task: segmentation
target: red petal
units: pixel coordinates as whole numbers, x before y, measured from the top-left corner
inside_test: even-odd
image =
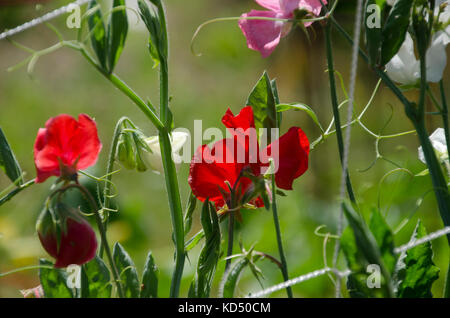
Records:
[[[292,185],[294,180],[302,175],[308,168],[308,159],[310,147],[307,137],[301,129],[297,127],[291,127],[289,131],[271,144],[266,148],[265,153],[274,159],[275,164],[278,168],[275,174],[275,180],[278,187],[287,190],[292,190]]]
[[[222,123],[228,128],[232,128],[231,132],[236,129],[240,128],[245,131],[249,128],[255,128],[254,117],[253,110],[251,106],[247,106],[242,108],[239,114],[235,116],[230,109],[227,110],[225,115],[222,118]]]
[[[230,157],[231,151],[228,146],[233,144],[228,138],[215,143],[212,150],[206,145],[199,147],[196,152],[190,166],[190,173],[188,181],[194,194],[200,201],[205,201],[208,197],[210,201],[215,202],[217,206],[221,207],[225,204],[220,188],[227,193],[230,193],[226,181],[227,181],[233,186],[236,181],[243,165],[235,163],[234,158]]]
[[[37,171],[37,177],[36,182],[42,182],[51,176],[60,176],[60,162],[69,167],[74,166],[77,162],[76,169],[84,169],[94,164],[101,149],[101,144],[99,140],[95,123],[89,116],[83,114],[79,116],[79,122],[69,115],[63,114],[47,120],[45,129],[40,129],[35,142],[34,153],[34,158]]]

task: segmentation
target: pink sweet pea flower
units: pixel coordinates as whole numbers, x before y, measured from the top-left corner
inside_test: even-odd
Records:
[[[247,40],[248,47],[253,50],[259,51],[264,58],[269,56],[280,42],[280,39],[288,34],[291,28],[291,24],[283,21],[243,19],[239,21],[239,26]],[[260,5],[271,11],[264,11],[252,10],[248,13],[242,15],[243,18],[252,17],[257,17],[283,19],[293,19],[295,10],[305,10],[316,16],[320,14],[322,7],[320,0],[254,0]],[[312,22],[303,23],[306,27],[310,26]],[[327,4],[327,0],[323,0],[323,4]]]

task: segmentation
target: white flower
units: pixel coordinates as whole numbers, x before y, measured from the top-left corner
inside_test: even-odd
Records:
[[[162,161],[160,148],[159,137],[157,136],[147,137],[145,141],[153,153],[147,152],[146,155],[146,161],[150,167],[155,173],[159,174],[164,173],[163,163]],[[177,172],[182,162],[182,158],[180,155],[180,151],[188,140],[189,134],[185,132],[173,132],[171,136],[172,153],[172,157],[174,162],[176,166]]]
[[[448,150],[446,142],[445,133],[444,129],[442,128],[437,128],[430,136],[429,138],[435,151],[437,156],[440,161],[441,162],[447,165],[449,164]],[[422,147],[418,147],[418,155],[420,160],[424,163],[426,163]]]
[[[414,44],[412,38],[408,32],[405,39],[399,51],[391,60],[386,66],[386,71],[390,78],[396,82],[407,85],[411,85],[416,84],[420,76],[420,66],[419,62],[416,57],[414,51]]]
[[[387,74],[395,81],[401,84],[408,85],[413,85],[418,83],[420,78],[420,63],[416,57],[414,49],[414,44],[409,32],[406,37],[399,51],[386,66]],[[438,31],[433,36],[430,47],[427,52],[426,60],[427,74],[427,81],[436,83],[442,79],[447,62],[446,47],[450,42],[450,26],[447,26],[445,30]],[[447,6],[440,16],[439,21],[445,24],[450,20],[450,0],[436,0],[436,15],[438,14],[440,5],[445,2]]]

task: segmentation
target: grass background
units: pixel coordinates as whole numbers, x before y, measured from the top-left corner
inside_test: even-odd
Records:
[[[332,115],[329,95],[323,32],[320,22],[309,29],[310,41],[299,28],[286,37],[270,58],[262,59],[258,53],[248,49],[236,22],[224,22],[210,25],[201,32],[195,44],[195,51],[203,53],[200,58],[190,52],[191,37],[198,25],[210,18],[236,16],[258,7],[252,0],[166,0],[171,48],[170,66],[171,106],[176,126],[192,129],[194,120],[201,119],[204,127],[222,127],[220,119],[229,106],[236,113],[243,107],[249,92],[264,70],[273,78],[277,78],[281,102],[304,102],[314,109],[323,125],[327,127]],[[97,165],[89,171],[99,176],[104,174],[109,146],[115,124],[121,116],[127,115],[150,136],[156,132],[133,104],[116,90],[74,50],[62,49],[39,60],[31,77],[24,68],[11,72],[6,70],[26,58],[27,54],[4,39],[0,44],[0,125],[7,136],[28,179],[34,178],[33,145],[37,131],[49,117],[62,113],[76,115],[86,113],[95,118],[104,147]],[[283,239],[291,278],[324,267],[323,238],[313,233],[318,226],[325,225],[323,232],[336,231],[340,169],[335,137],[331,136],[311,153],[309,171],[295,182],[293,191],[278,200]],[[141,173],[123,170],[113,178],[118,194],[116,201],[121,211],[114,216],[108,234],[110,242],[121,242],[133,258],[140,274],[147,253],[151,250],[160,269],[160,296],[168,297],[173,260],[173,247],[171,239],[171,225],[163,178],[151,172]],[[429,232],[440,229],[442,225],[431,188],[429,177],[412,177],[403,172],[393,174],[380,183],[384,175],[397,167],[380,159],[369,170],[362,172],[375,160],[375,139],[356,126],[352,131],[350,171],[357,197],[367,216],[370,209],[379,207],[394,230],[404,218],[411,217],[410,222],[394,237],[397,246],[407,242],[418,219],[422,219]],[[35,232],[35,222],[53,181],[49,181],[30,188],[0,208],[0,273],[28,265],[36,265],[39,257],[48,257],[42,248]],[[128,37],[126,48],[115,72],[143,97],[148,97],[156,104],[158,97],[158,75],[146,50],[147,32],[134,26]],[[389,121],[382,134],[390,134],[413,129],[403,112],[403,107],[383,84],[363,122],[376,133]],[[247,248],[256,243],[256,249],[278,257],[272,214],[261,209],[246,212],[236,234]],[[409,135],[380,142],[380,152],[391,160],[416,174],[426,168],[417,158],[418,136]],[[37,9],[33,6],[0,7],[0,30],[13,27],[69,1],[53,0]],[[0,278],[0,297],[21,297],[19,290],[38,286],[37,270],[30,270]],[[48,48],[58,40],[47,26],[40,26],[13,37],[15,41],[36,49]],[[292,287],[296,297],[332,297],[335,293],[329,277],[324,276]],[[368,100],[378,80],[366,65],[361,63],[358,76],[355,108],[360,111]],[[449,256],[445,237],[433,242],[435,263],[441,268],[441,274],[433,289],[435,296],[441,297]],[[283,132],[293,125],[301,126],[312,142],[319,136],[319,130],[303,112],[291,112],[283,117]],[[336,68],[348,83],[350,63],[350,48],[339,34],[334,34]],[[188,254],[180,295],[185,296],[194,275],[200,245]],[[354,1],[343,1],[337,10],[337,18],[349,31],[352,27]],[[264,287],[281,282],[281,275],[271,262],[264,261],[259,264],[264,274]],[[237,297],[262,288],[247,269],[240,281]],[[183,202],[188,198],[189,190],[187,182],[189,164],[183,164],[178,175]],[[66,29],[64,17],[52,21],[68,40],[75,38],[77,31]],[[441,124],[440,117],[429,118],[430,133]],[[4,174],[0,174],[0,189],[6,188],[10,182]],[[198,208],[191,235],[200,229]],[[329,244],[326,250],[329,263],[334,245]],[[221,260],[216,280],[220,277],[225,263]],[[285,292],[281,291],[271,296],[285,298]],[[417,92],[408,92],[408,98],[417,98]],[[340,89],[340,101],[346,99]],[[444,81],[449,83],[447,72]],[[417,201],[424,197],[419,207]]]

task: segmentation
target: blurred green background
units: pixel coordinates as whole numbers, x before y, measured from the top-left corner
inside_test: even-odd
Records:
[[[309,29],[310,41],[299,28],[285,38],[270,58],[262,59],[259,53],[249,50],[235,21],[211,24],[201,32],[195,44],[195,50],[203,54],[199,58],[190,52],[191,36],[201,23],[211,18],[235,16],[259,7],[251,0],[166,0],[171,47],[170,80],[175,126],[192,129],[194,120],[201,119],[204,127],[222,127],[220,120],[228,106],[236,113],[243,107],[249,92],[264,70],[278,80],[281,102],[304,102],[314,109],[323,125],[327,127],[332,117],[327,77],[323,33],[320,23]],[[28,179],[34,178],[33,145],[36,133],[49,117],[65,112],[74,116],[84,112],[95,118],[104,147],[97,165],[89,171],[98,176],[103,175],[106,168],[107,155],[115,123],[122,115],[127,115],[150,136],[156,132],[133,104],[115,89],[75,51],[64,49],[40,58],[31,77],[24,68],[12,72],[6,70],[27,57],[27,53],[3,39],[0,43],[0,125],[7,136]],[[323,237],[314,234],[316,228],[325,224],[324,233],[335,231],[338,212],[339,181],[341,173],[335,137],[331,136],[311,153],[309,171],[295,182],[293,191],[278,201],[284,242],[291,278],[324,267]],[[168,297],[174,252],[171,237],[171,224],[163,177],[150,172],[140,173],[123,170],[113,178],[118,194],[116,201],[121,211],[114,216],[108,232],[110,242],[120,241],[129,252],[141,274],[146,255],[151,250],[160,269],[160,296]],[[356,126],[352,131],[350,171],[359,202],[366,211],[378,205],[394,230],[406,218],[411,217],[410,222],[395,235],[396,246],[408,241],[418,218],[423,220],[429,232],[440,229],[442,225],[432,192],[429,177],[413,177],[403,172],[393,174],[380,183],[386,173],[397,167],[381,159],[365,172],[375,158],[375,139]],[[33,186],[0,208],[0,273],[37,263],[39,257],[48,257],[41,247],[35,231],[35,222],[53,181]],[[139,27],[133,27],[116,72],[143,97],[158,101],[158,75],[146,50],[147,32]],[[388,89],[382,85],[363,122],[376,133],[391,119],[382,134],[390,134],[412,129],[402,107]],[[236,234],[247,248],[256,243],[256,249],[278,257],[274,227],[271,213],[262,209],[245,212]],[[417,158],[418,141],[414,134],[381,141],[380,152],[395,163],[417,174],[426,168]],[[0,30],[13,27],[68,2],[60,0],[46,2],[42,7],[28,6],[0,7]],[[38,286],[37,270],[29,270],[0,278],[0,297],[21,297],[19,290]],[[326,275],[292,287],[296,297],[334,297],[334,286]],[[48,27],[40,26],[13,37],[15,41],[35,49],[43,49],[59,41]],[[365,64],[360,63],[356,95],[356,109],[361,111],[378,81]],[[441,268],[441,274],[433,289],[435,296],[441,297],[449,256],[445,237],[433,241],[435,263]],[[334,34],[335,65],[347,84],[350,65],[350,48],[339,34]],[[283,116],[283,132],[293,125],[301,126],[312,142],[319,136],[319,130],[303,112],[292,112]],[[190,252],[185,268],[181,295],[185,297],[194,275],[200,245]],[[337,9],[337,18],[348,30],[352,29],[354,1],[346,0]],[[264,274],[264,288],[282,281],[281,275],[273,264],[263,260],[259,265]],[[241,279],[236,296],[243,296],[261,288],[247,268]],[[183,163],[178,176],[184,203],[190,193],[187,181],[189,165]],[[76,31],[67,29],[64,17],[52,21],[67,39],[76,38]],[[430,133],[441,124],[440,118],[429,118]],[[0,174],[0,190],[9,187],[9,181],[5,175]],[[330,264],[334,243],[332,239],[325,250]],[[190,236],[200,229],[198,212]],[[216,279],[220,278],[225,263],[221,260]],[[285,297],[285,291],[280,291],[271,297]],[[407,97],[416,98],[416,92],[409,92]],[[340,101],[345,98],[340,89]],[[449,83],[447,72],[444,80]],[[341,256],[341,267],[345,265]]]

